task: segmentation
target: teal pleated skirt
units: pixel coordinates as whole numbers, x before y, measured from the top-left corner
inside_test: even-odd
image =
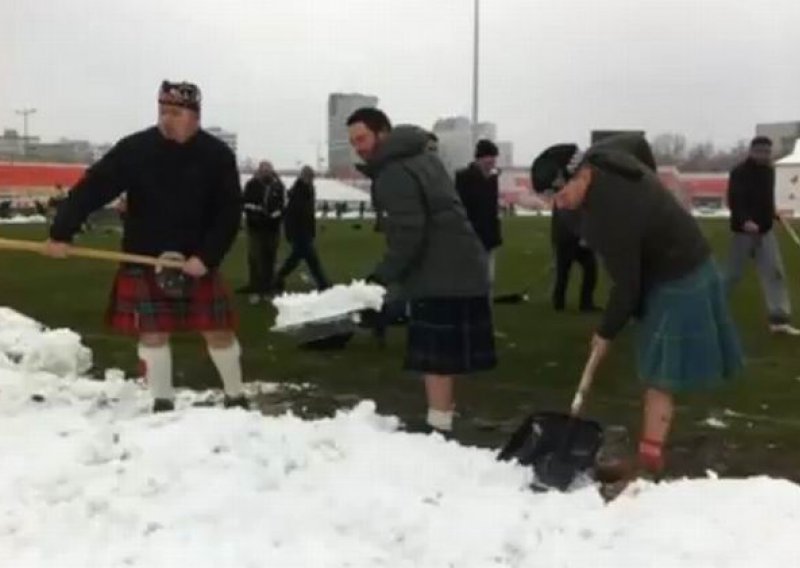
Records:
[[[709,259],[692,273],[680,279],[658,285],[645,296],[643,313],[637,328],[637,364],[639,376],[646,386],[670,392],[683,392],[708,389],[720,386],[735,377],[743,367],[743,357],[739,337],[729,311],[722,278],[713,260]]]

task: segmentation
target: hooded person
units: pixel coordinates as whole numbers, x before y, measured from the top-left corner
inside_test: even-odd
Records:
[[[592,348],[602,357],[630,319],[637,318],[636,367],[644,389],[644,416],[637,458],[600,465],[600,475],[606,477],[628,477],[641,472],[659,476],[665,465],[664,447],[672,423],[675,394],[718,388],[733,378],[742,369],[742,355],[739,340],[729,312],[721,276],[711,256],[710,247],[695,220],[660,182],[644,148],[645,140],[637,141],[628,136],[607,138],[582,155],[562,156],[548,167],[563,168],[568,179],[554,197],[558,208],[581,211],[580,234],[603,262],[611,280],[612,286],[602,320],[591,340]]]
[[[249,406],[244,395],[239,345],[235,332],[237,321],[230,296],[219,269],[238,232],[242,210],[239,176],[234,154],[224,143],[200,127],[201,93],[193,83],[163,81],[158,93],[158,124],[124,138],[88,170],[61,205],[50,228],[50,238],[45,245],[45,253],[58,259],[69,255],[70,243],[90,213],[113,201],[125,191],[126,203],[122,240],[122,251],[149,256],[176,256],[183,259],[182,273],[188,280],[177,295],[162,288],[155,268],[123,263],[117,271],[106,316],[107,323],[115,331],[136,336],[141,367],[154,399],[153,411],[174,410],[174,396],[170,335],[179,332],[197,332],[204,336],[209,354],[222,379],[225,392],[225,406]]]
[[[362,108],[353,113],[347,121],[351,145],[365,162],[363,170],[373,181],[373,193],[376,207],[385,212],[383,229],[386,239],[386,248],[381,261],[375,266],[370,279],[387,287],[391,295],[409,301],[408,339],[406,348],[405,369],[424,376],[428,407],[427,419],[421,430],[448,433],[452,431],[455,402],[454,385],[456,376],[492,369],[496,364],[487,254],[469,221],[449,175],[438,156],[429,150],[429,134],[416,126],[392,126],[387,116],[376,108]]]

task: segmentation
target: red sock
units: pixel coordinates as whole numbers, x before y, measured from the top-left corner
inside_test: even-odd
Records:
[[[638,457],[640,465],[648,471],[652,473],[659,473],[664,467],[663,446],[663,442],[647,439],[642,439],[639,444],[639,450]]]

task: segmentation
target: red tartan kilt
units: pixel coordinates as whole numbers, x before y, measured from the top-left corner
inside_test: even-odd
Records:
[[[128,334],[236,330],[238,319],[234,310],[230,294],[220,274],[215,271],[199,279],[193,279],[186,296],[178,299],[167,296],[158,285],[152,269],[143,267],[121,266],[116,275],[105,322],[114,330]]]

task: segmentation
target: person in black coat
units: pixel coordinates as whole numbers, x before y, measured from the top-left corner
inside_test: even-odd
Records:
[[[291,246],[291,253],[285,260],[276,277],[276,291],[283,291],[285,286],[285,279],[298,267],[301,262],[305,261],[319,290],[329,288],[330,284],[325,274],[314,245],[316,233],[314,174],[313,168],[305,165],[289,192],[288,201],[284,216],[284,225],[286,240]]]
[[[235,241],[242,214],[241,189],[235,156],[227,145],[200,127],[201,90],[192,83],[163,81],[158,94],[158,125],[124,137],[106,154],[90,167],[61,203],[51,226],[45,249],[47,255],[59,258],[69,255],[72,241],[90,214],[125,193],[127,201],[121,246],[124,252],[157,257],[169,253],[183,258],[182,271],[188,280],[179,291],[167,291],[160,283],[157,271],[153,267],[124,263],[117,270],[105,321],[114,331],[139,337],[138,354],[145,379],[154,398],[153,411],[173,411],[175,394],[172,382],[172,354],[169,342],[172,333],[195,332],[204,335],[210,356],[223,381],[226,406],[248,406],[244,393],[240,360],[241,349],[235,334],[237,318],[219,267]]]
[[[489,140],[478,140],[475,150],[475,160],[467,167],[456,172],[455,181],[456,189],[472,226],[475,232],[489,255],[489,263],[490,279],[494,281],[495,263],[493,251],[502,244],[501,229],[499,214],[499,172],[496,166],[497,157],[499,153],[497,146]]]
[[[274,273],[280,237],[280,231],[285,203],[285,189],[279,177],[275,172],[271,163],[266,161],[260,163],[258,170],[245,186],[243,197],[248,239],[248,256],[249,282],[247,286],[239,289],[239,293],[251,293],[251,302],[257,302],[261,297],[272,293]]]
[[[576,262],[582,266],[583,278],[580,297],[580,310],[586,312],[594,312],[598,310],[594,303],[594,294],[597,282],[597,263],[595,255],[580,236],[581,212],[558,208],[554,203],[551,220],[551,242],[555,258],[556,274],[552,297],[553,308],[557,311],[563,311],[565,307],[565,299],[572,265]],[[533,187],[540,192],[549,189],[558,190],[563,186],[567,176],[567,172],[557,169],[542,167],[546,163],[550,163],[558,153],[567,153],[571,158],[577,151],[577,146],[571,144],[555,145],[543,153],[531,166],[531,179]]]

